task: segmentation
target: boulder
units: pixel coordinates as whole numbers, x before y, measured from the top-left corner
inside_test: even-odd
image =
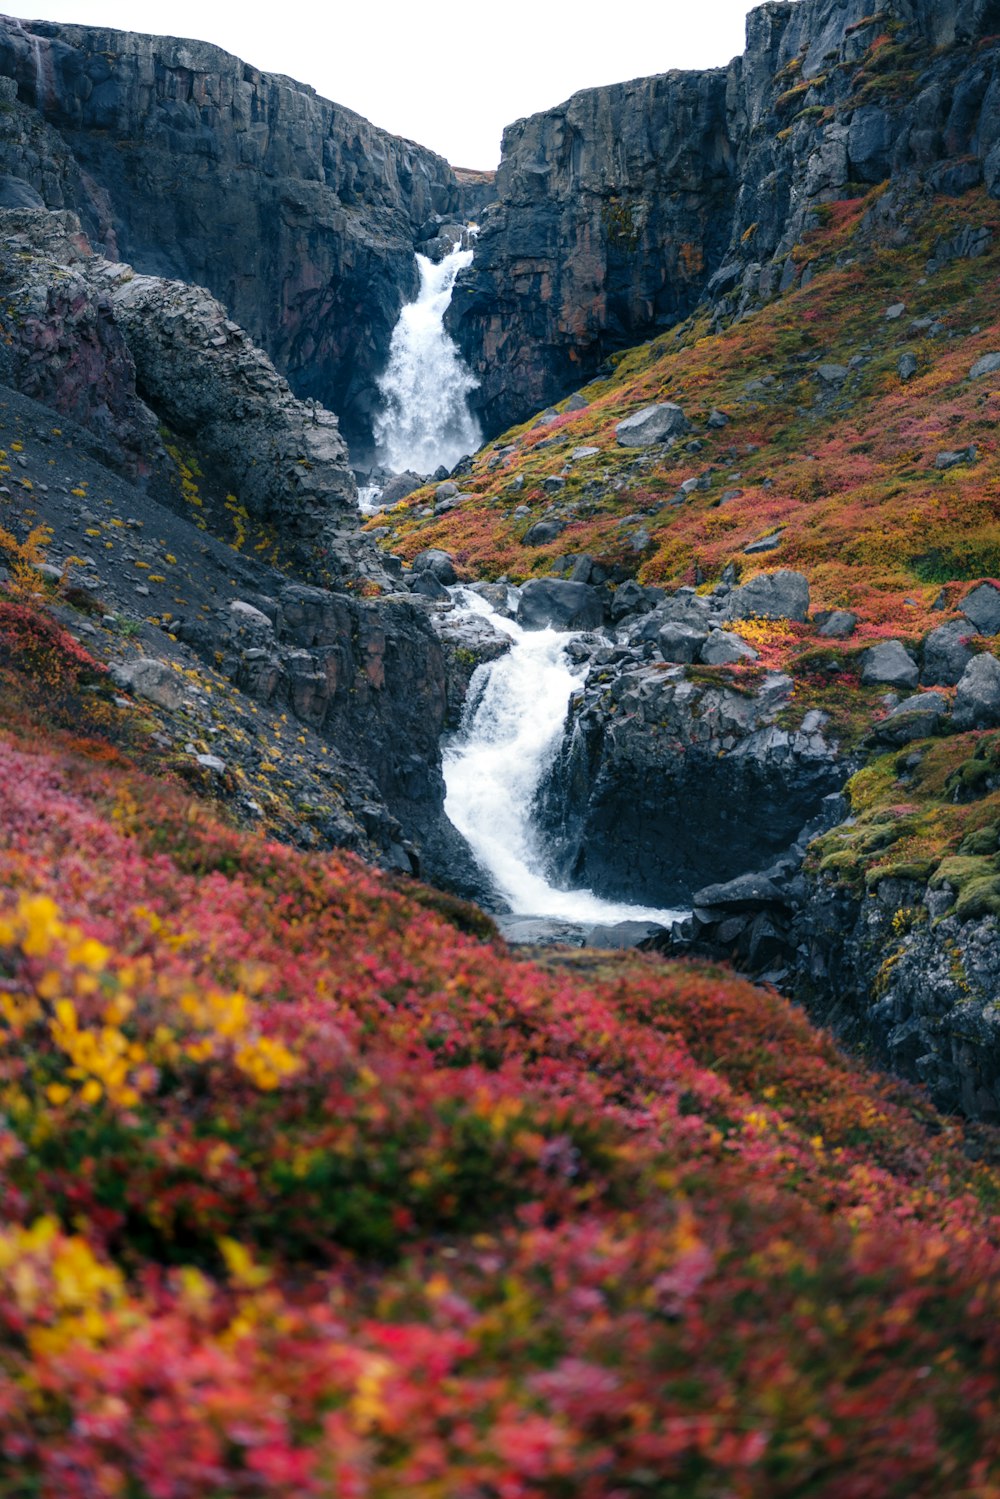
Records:
[[[975,655],[966,668],[958,685],[952,716],[955,728],[961,731],[990,728],[1000,726],[1000,661],[986,652]]]
[[[414,557],[412,565],[414,573],[432,573],[441,584],[448,586],[454,585],[458,581],[452,558],[448,552],[437,548],[429,548],[419,553]]]
[[[975,445],[970,445],[964,448],[956,450],[943,450],[936,455],[935,462],[935,468],[944,471],[960,466],[974,464],[978,459],[978,451]]]
[[[846,366],[835,363],[825,363],[818,366],[817,373],[820,380],[829,385],[840,385],[849,377],[850,369]]]
[[[992,352],[983,356],[973,364],[969,372],[969,378],[975,380],[1000,372],[1000,353]]]
[[[536,522],[527,530],[522,538],[522,544],[531,547],[536,547],[546,545],[557,539],[565,527],[565,522],[555,519],[544,519]]]
[[[690,425],[681,408],[674,403],[663,403],[647,407],[618,423],[615,429],[618,445],[628,448],[643,448],[683,434],[690,430]]]
[[[862,658],[862,671],[861,680],[863,685],[882,684],[895,687],[911,688],[918,686],[919,674],[916,663],[899,640],[892,639],[880,642],[865,652]]]
[[[611,618],[615,624],[630,616],[647,613],[663,598],[659,589],[648,589],[631,579],[619,585],[613,592],[611,604]]]
[[[705,887],[697,891],[692,898],[694,907],[699,910],[711,909],[715,910],[750,911],[783,904],[784,899],[780,890],[766,873],[747,873],[725,883]]]
[[[947,706],[944,697],[937,693],[929,692],[914,695],[900,703],[875,727],[874,738],[885,744],[897,746],[928,737],[936,731]]]
[[[434,602],[445,602],[450,600],[450,595],[445,586],[431,570],[414,573],[409,580],[410,591]]]
[[[897,373],[900,380],[905,383],[909,381],[916,375],[918,368],[918,360],[912,352],[905,352],[900,356],[897,366]]]
[[[974,654],[967,642],[973,627],[965,619],[950,621],[936,628],[925,638],[921,676],[922,684],[930,686],[949,686],[957,684]]]
[[[442,501],[453,498],[459,494],[459,485],[454,481],[449,479],[438,484],[435,490],[435,501]]]
[[[743,550],[746,555],[753,555],[775,551],[780,547],[783,535],[783,528],[775,532],[771,533],[748,544]]]
[[[714,666],[738,664],[758,660],[758,654],[747,642],[737,635],[723,630],[713,630],[701,648],[700,657],[702,664]]]
[[[983,582],[960,602],[959,609],[974,625],[977,633],[984,635],[994,635],[1000,632],[1000,588],[994,582]]]
[[[381,490],[380,505],[385,508],[395,504],[408,496],[423,485],[425,481],[422,476],[411,471],[406,471],[392,477]]]
[[[726,612],[730,619],[764,618],[771,619],[787,619],[803,623],[807,619],[810,599],[808,580],[800,573],[786,568],[772,573],[762,573],[735,589],[727,601]]]
[[[597,628],[603,623],[603,606],[600,594],[588,584],[550,578],[529,580],[523,585],[517,611],[517,622],[524,628],[534,630],[548,628],[569,631],[583,631]]]
[[[689,664],[697,661],[708,639],[708,632],[695,626],[677,622],[668,622],[660,630],[657,636],[657,642],[663,659],[668,662]]]
[[[155,658],[140,657],[111,668],[111,675],[116,685],[135,696],[143,698],[165,709],[178,709],[182,704],[185,696],[183,678],[165,662]]]
[[[822,638],[835,639],[847,638],[853,634],[857,625],[857,616],[848,610],[838,610],[824,611],[816,616],[816,621],[818,625],[818,633]]]

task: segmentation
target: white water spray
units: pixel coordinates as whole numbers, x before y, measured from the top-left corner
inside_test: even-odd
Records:
[[[570,696],[581,680],[582,670],[574,671],[564,651],[570,637],[553,629],[529,632],[498,614],[479,595],[460,588],[454,592],[459,607],[488,618],[514,641],[511,652],[479,669],[487,678],[481,693],[476,692],[483,678],[473,679],[468,716],[459,735],[445,751],[446,813],[470,845],[478,861],[488,871],[515,914],[564,919],[571,922],[611,924],[631,920],[670,924],[684,913],[603,900],[587,890],[561,891],[548,882],[531,820],[533,799],[558,749]]]
[[[442,464],[449,469],[480,445],[483,434],[468,408],[467,398],[478,382],[464,364],[456,346],[444,329],[444,318],[458,273],[472,262],[474,252],[458,245],[438,265],[419,253],[416,258],[420,274],[420,289],[417,299],[403,308],[392,335],[388,365],[378,384],[385,405],[374,421],[375,439],[385,466],[396,473],[409,470],[426,475]]]

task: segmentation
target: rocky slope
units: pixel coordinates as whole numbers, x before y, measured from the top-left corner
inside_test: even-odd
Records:
[[[0,166],[8,194],[36,193],[45,206],[77,211],[96,248],[113,260],[127,260],[141,272],[207,287],[285,373],[299,396],[316,398],[338,414],[349,441],[370,439],[369,415],[398,309],[416,290],[414,243],[434,235],[440,217],[466,217],[491,194],[491,184],[467,173],[461,182],[441,157],[392,135],[290,79],[263,73],[209,44],[89,28],[0,18],[0,74],[16,83],[16,100],[7,99],[0,125]]]
[[[866,0],[800,0],[762,6],[748,16],[747,51],[725,71],[671,74],[579,93],[566,104],[508,127],[497,185],[498,203],[484,215],[475,264],[460,282],[450,315],[451,327],[482,383],[477,399],[488,431],[496,431],[559,398],[597,370],[609,353],[650,337],[680,319],[706,294],[722,318],[754,308],[798,283],[806,267],[796,249],[829,204],[911,171],[940,192],[959,193],[983,183],[991,193],[1000,183],[996,5],[982,0],[892,0],[874,10]]]

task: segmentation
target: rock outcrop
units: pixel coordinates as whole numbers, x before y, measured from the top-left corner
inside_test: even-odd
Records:
[[[0,18],[0,73],[16,83],[17,98],[0,130],[0,173],[36,193],[45,207],[75,209],[96,246],[112,260],[125,259],[144,273],[206,286],[287,375],[297,395],[315,397],[337,413],[350,440],[367,440],[375,385],[401,304],[417,291],[414,244],[435,234],[438,220],[468,215],[492,193],[490,180],[468,174],[460,182],[442,157],[384,131],[290,79],[263,73],[211,44],[102,29]]]
[[[801,240],[830,203],[858,197],[880,182],[907,179],[921,189],[958,194],[980,183],[1000,193],[1000,75],[997,64],[1000,17],[995,0],[896,0],[875,8],[866,0],[786,0],[761,6],[748,16],[746,53],[727,68],[701,73],[673,73],[579,93],[561,106],[512,125],[505,131],[496,205],[484,214],[474,265],[459,280],[448,321],[482,386],[476,396],[487,431],[496,431],[561,397],[595,373],[609,354],[664,331],[707,296],[720,319],[740,315],[793,286],[809,271]],[[938,247],[934,264],[983,253],[982,226],[971,225],[963,243]],[[890,241],[899,230],[891,197],[880,206],[882,232]]]

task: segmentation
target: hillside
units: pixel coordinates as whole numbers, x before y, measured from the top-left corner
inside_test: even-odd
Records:
[[[849,1062],[787,1002],[711,967],[595,954],[522,961],[509,954],[480,917],[417,885],[396,886],[348,856],[302,854],[236,831],[174,782],[138,772],[95,664],[29,600],[1,604],[0,949],[4,988],[0,1357],[4,1371],[0,1492],[14,1496],[393,1493],[856,1495],[989,1493],[996,1451],[998,1234],[994,1135],[947,1124],[917,1094]]]

